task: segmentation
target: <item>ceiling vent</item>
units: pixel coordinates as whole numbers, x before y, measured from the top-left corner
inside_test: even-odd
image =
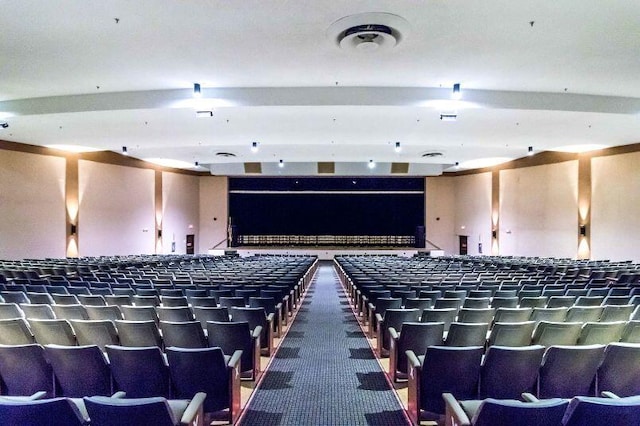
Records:
[[[362,13],[364,14],[352,15],[343,18],[333,23],[327,30],[327,36],[343,50],[362,52],[371,52],[385,50],[389,50],[396,46],[405,37],[408,30],[408,25],[407,21],[396,15],[385,13]]]
[[[217,152],[216,151],[215,156],[219,157],[228,158],[236,157],[236,154],[229,152]]]
[[[441,152],[426,152],[422,154],[422,157],[429,158],[433,158],[443,156],[443,153]]]

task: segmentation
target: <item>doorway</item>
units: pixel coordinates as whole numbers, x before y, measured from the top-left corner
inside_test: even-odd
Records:
[[[468,253],[468,237],[463,235],[459,235],[459,254],[462,255],[467,255]]]
[[[186,236],[186,254],[194,254],[194,247],[195,235],[193,234],[189,234],[187,235]]]

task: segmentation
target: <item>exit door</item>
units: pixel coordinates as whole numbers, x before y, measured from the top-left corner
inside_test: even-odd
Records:
[[[459,254],[462,255],[467,255],[468,253],[468,240],[467,242],[468,237],[466,236],[460,235],[459,238]]]
[[[194,242],[195,238],[194,234],[188,234],[190,235],[186,235],[186,254],[194,254]]]

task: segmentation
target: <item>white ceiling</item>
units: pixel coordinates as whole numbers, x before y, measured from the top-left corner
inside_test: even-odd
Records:
[[[391,162],[411,162],[409,174],[437,174],[458,162],[464,167],[468,161],[494,158],[511,159],[525,156],[530,145],[538,152],[571,145],[592,144],[615,146],[640,142],[640,1],[636,0],[475,0],[338,1],[210,0],[111,0],[102,2],[82,0],[3,0],[0,15],[0,119],[10,124],[0,131],[0,139],[37,145],[74,144],[120,152],[123,145],[136,158],[166,158],[204,165],[215,173],[243,173],[237,162],[263,162],[264,174],[314,174],[316,161],[345,162],[339,173],[349,173],[372,160],[382,166],[368,173],[385,174]],[[408,23],[400,43],[391,50],[366,53],[342,50],[326,35],[331,24],[348,15],[380,11],[400,16]],[[461,83],[464,99],[457,104],[450,101],[452,84]],[[203,86],[203,104],[193,104],[193,83]],[[441,122],[439,113],[457,110],[457,122]],[[212,118],[196,118],[194,109],[214,109]],[[250,152],[251,141],[259,141],[259,153]],[[235,159],[216,156],[217,152],[233,152]],[[444,155],[427,159],[423,153],[438,151]],[[401,142],[402,152],[394,152],[395,141]],[[286,168],[272,167],[281,159]]]

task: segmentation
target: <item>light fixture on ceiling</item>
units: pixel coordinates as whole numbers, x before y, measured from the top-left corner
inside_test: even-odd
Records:
[[[374,169],[376,166],[376,164],[373,159],[370,159],[368,164],[368,168],[370,169]]]
[[[460,83],[455,83],[453,86],[452,99],[458,100],[462,98]]]
[[[454,165],[455,169],[457,169],[459,168],[459,162],[455,162],[455,167]]]
[[[194,164],[195,167],[199,167],[199,162],[197,161],[195,161]]]
[[[201,111],[196,111],[196,117],[201,118],[208,118],[213,116],[213,111],[209,110],[199,110]]]
[[[193,94],[194,97],[198,98],[202,96],[201,91],[201,85],[198,83],[194,83]]]
[[[284,167],[284,163],[282,159],[280,159],[278,165],[278,167],[282,168]]]
[[[528,149],[528,156],[533,156],[534,154],[533,146],[529,146]]]
[[[258,142],[254,141],[251,146],[251,152],[253,153],[257,153],[259,149],[258,146]]]
[[[0,127],[4,129],[8,128],[9,126],[9,124],[5,121],[1,122],[0,123]]]
[[[126,146],[122,146],[122,154],[124,155],[128,155],[128,151]]]
[[[441,113],[440,116],[440,120],[445,121],[452,122],[457,120],[457,114],[453,113]]]
[[[401,151],[401,145],[399,141],[397,142],[395,142],[395,147],[394,149],[396,153],[400,153]]]

